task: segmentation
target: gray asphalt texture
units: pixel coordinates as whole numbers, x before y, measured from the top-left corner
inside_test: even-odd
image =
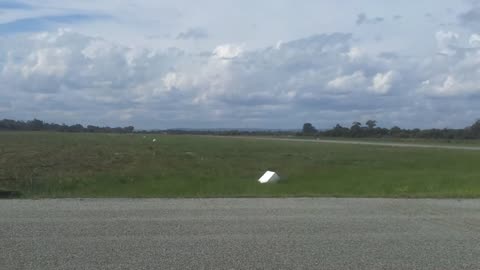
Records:
[[[480,200],[384,199],[288,198],[282,199],[101,199],[31,200],[0,200],[0,269],[227,269],[480,269]]]
[[[261,137],[255,136],[223,136],[207,135],[204,137],[210,137],[232,139],[239,139],[262,140],[275,141],[302,142],[332,144],[362,145],[371,146],[395,147],[406,148],[417,148],[457,150],[480,151],[480,146],[456,145],[432,144],[413,143],[393,142],[386,142],[364,141],[344,140],[314,139],[292,138]]]

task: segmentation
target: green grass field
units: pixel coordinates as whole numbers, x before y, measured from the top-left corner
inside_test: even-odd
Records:
[[[26,198],[61,197],[254,197],[315,196],[364,197],[480,197],[480,151],[404,148],[377,146],[326,144],[306,142],[270,141],[249,139],[159,135],[138,135],[43,133],[30,132],[20,133],[6,132],[0,134],[0,190],[17,190]],[[276,170],[284,180],[276,184],[261,185],[256,181],[266,169]],[[152,138],[158,139],[154,144]]]

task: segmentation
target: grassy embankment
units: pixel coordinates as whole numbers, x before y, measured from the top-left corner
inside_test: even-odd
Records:
[[[6,132],[0,134],[0,190],[19,190],[25,198],[48,197],[217,197],[326,196],[355,197],[480,197],[480,151],[404,148],[358,145],[324,144],[309,142],[270,141],[262,140],[185,136],[139,135],[90,134],[74,134],[31,132],[18,133]],[[284,179],[279,184],[260,185],[256,181],[266,169],[276,170]],[[154,144],[152,138],[158,139]]]

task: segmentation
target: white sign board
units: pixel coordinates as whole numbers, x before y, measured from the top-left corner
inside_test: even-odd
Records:
[[[276,182],[281,179],[280,178],[275,172],[271,171],[267,171],[258,181],[263,184],[268,183],[272,183]]]

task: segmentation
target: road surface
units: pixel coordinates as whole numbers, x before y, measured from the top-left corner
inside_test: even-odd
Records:
[[[300,142],[312,142],[317,143],[340,144],[358,145],[377,146],[395,147],[410,148],[417,148],[440,149],[459,150],[480,151],[480,146],[454,145],[429,144],[413,143],[380,142],[361,141],[347,140],[339,140],[317,139],[288,138],[265,137],[249,136],[226,136],[204,135],[208,137],[223,138],[234,138],[241,139],[262,140],[279,141]]]
[[[480,200],[457,200],[357,199],[317,198],[313,199],[283,199],[124,199],[0,200],[0,269],[206,269],[480,269]]]

